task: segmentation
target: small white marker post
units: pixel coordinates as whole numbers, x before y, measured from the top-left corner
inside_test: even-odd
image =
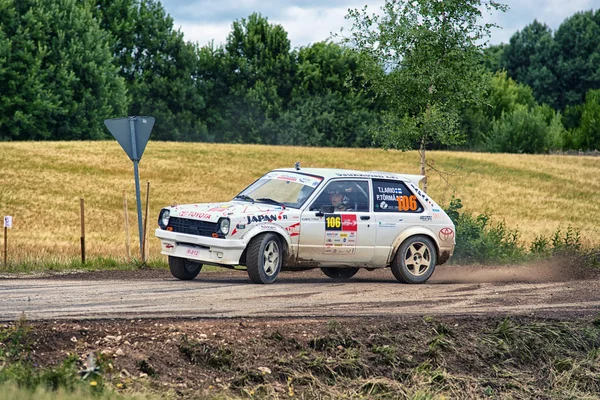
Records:
[[[4,219],[4,263],[5,269],[7,266],[7,230],[8,228],[12,228],[12,216],[5,216]]]

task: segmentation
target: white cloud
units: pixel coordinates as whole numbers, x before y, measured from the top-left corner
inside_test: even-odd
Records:
[[[247,17],[253,12],[259,12],[273,23],[281,24],[288,33],[292,47],[304,46],[330,38],[330,33],[338,33],[341,27],[348,30],[352,23],[344,18],[349,9],[362,9],[366,0],[273,0],[269,1],[247,0],[222,0],[217,2],[209,0],[162,0],[163,5],[168,13],[173,17],[175,27],[181,29],[186,39],[204,45],[214,40],[215,45],[224,43],[234,20]],[[491,16],[486,16],[482,22],[494,22],[503,29],[493,29],[491,33],[490,44],[507,43],[516,30],[521,30],[535,19],[546,24],[554,31],[568,17],[579,11],[586,11],[599,6],[598,0],[500,0],[511,8],[505,13],[496,10]],[[378,12],[384,0],[368,1],[369,12]]]
[[[307,9],[296,7],[289,7],[285,11],[280,20],[273,20],[270,22],[281,24],[287,32],[293,47],[302,46],[306,46],[312,43],[323,41],[331,38],[331,34],[339,33],[341,27],[344,26],[347,28],[351,25],[344,18],[347,12],[347,8]]]
[[[176,29],[179,28],[184,33],[185,41],[196,42],[202,46],[208,44],[213,39],[215,46],[222,44],[226,41],[227,36],[231,30],[231,24],[221,23],[210,24],[208,23],[187,23],[178,24],[174,23]]]
[[[330,39],[331,33],[338,33],[343,26],[346,30],[351,27],[351,22],[344,19],[349,9],[360,8],[364,7],[364,2],[360,0],[344,1],[330,1],[304,0],[288,1],[282,0],[269,2],[252,0],[234,1],[226,0],[218,3],[201,0],[188,0],[184,2],[172,0],[163,0],[162,4],[174,20],[174,26],[183,32],[186,40],[204,45],[214,40],[215,45],[224,43],[234,20],[245,18],[253,12],[257,12],[268,18],[269,22],[282,25],[288,34],[292,48]],[[373,12],[378,11],[384,0],[370,1],[368,9]]]
[[[494,22],[503,28],[501,29],[493,29],[490,44],[508,43],[512,35],[534,21],[534,19],[549,26],[554,32],[564,20],[579,11],[587,11],[595,7],[597,9],[599,5],[596,0],[527,0],[504,0],[503,3],[507,4],[510,8],[506,13],[497,12],[490,18],[486,18],[486,22]]]

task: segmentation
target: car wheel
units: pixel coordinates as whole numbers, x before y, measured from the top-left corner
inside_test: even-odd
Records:
[[[424,236],[414,236],[405,240],[399,248],[391,265],[391,269],[393,274],[398,281],[405,283],[416,284],[423,283],[428,280],[435,270],[436,260],[437,255],[435,246],[431,239]]]
[[[324,274],[330,278],[338,280],[342,280],[349,279],[355,275],[358,272],[359,268],[352,267],[342,268],[336,268],[322,267],[321,269]]]
[[[169,256],[168,259],[170,270],[173,276],[181,280],[192,280],[198,275],[202,268],[202,264],[182,258],[178,257]]]
[[[267,233],[256,236],[252,239],[248,246],[246,261],[248,274],[252,282],[262,284],[274,283],[281,269],[283,258],[283,251],[281,241],[278,235],[273,233]]]

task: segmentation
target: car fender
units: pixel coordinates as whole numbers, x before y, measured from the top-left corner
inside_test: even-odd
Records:
[[[247,246],[250,241],[256,236],[260,234],[269,232],[273,232],[277,233],[284,238],[286,246],[287,252],[291,251],[292,247],[291,239],[289,233],[282,227],[276,224],[266,223],[254,226],[249,230],[246,233],[243,238]]]
[[[416,225],[407,228],[400,233],[395,239],[392,245],[391,251],[388,259],[388,263],[391,263],[395,256],[401,244],[408,238],[412,236],[419,235],[423,235],[428,237],[432,240],[436,247],[436,254],[439,258],[439,249],[440,247],[436,236],[434,231],[425,226],[420,226]]]

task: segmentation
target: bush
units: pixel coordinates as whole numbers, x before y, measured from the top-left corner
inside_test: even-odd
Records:
[[[537,106],[531,109],[524,105],[517,105],[514,111],[502,114],[501,118],[493,122],[492,130],[487,140],[486,147],[488,151],[495,152],[522,153],[540,153],[547,152],[550,146],[555,146],[557,141],[554,136],[560,136],[560,132],[556,133],[556,123],[547,123],[548,113],[546,108],[542,106]]]
[[[453,197],[446,211],[454,223],[456,232],[456,245],[452,261],[459,263],[477,263],[510,262],[521,261],[527,252],[519,240],[519,235],[517,230],[508,229],[504,222],[496,223],[491,222],[491,215],[487,213],[481,214],[476,217],[460,212],[463,206],[461,200]]]
[[[580,231],[570,226],[563,232],[561,228],[557,228],[551,237],[538,236],[533,240],[528,249],[519,241],[519,231],[507,228],[504,222],[492,223],[490,213],[484,213],[474,217],[459,211],[463,208],[461,200],[453,197],[449,206],[445,210],[455,225],[456,237],[456,245],[452,259],[453,263],[505,263],[518,262],[534,258],[557,256],[573,256],[582,257],[584,265],[595,266],[600,265],[600,252],[584,250],[581,242]]]
[[[558,227],[550,239],[543,236],[536,237],[534,241],[531,243],[530,250],[531,253],[538,256],[567,255],[575,255],[581,253],[582,247],[580,235],[580,231],[568,226],[563,236],[560,227]]]

